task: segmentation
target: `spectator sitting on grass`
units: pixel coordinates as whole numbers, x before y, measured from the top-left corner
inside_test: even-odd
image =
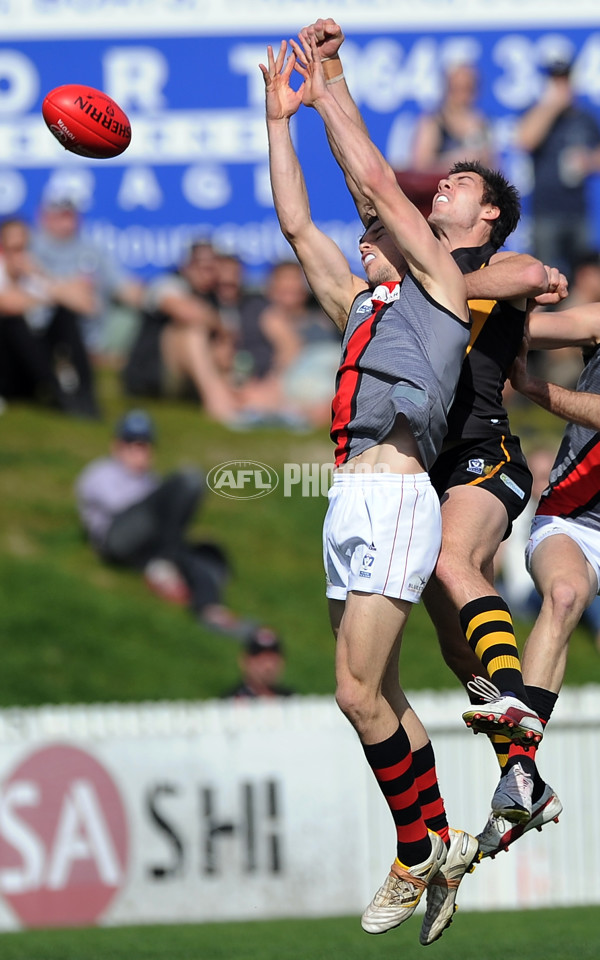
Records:
[[[204,625],[243,640],[257,630],[257,624],[236,617],[223,603],[223,592],[230,575],[230,564],[222,548],[213,543],[192,543],[185,539],[187,529],[206,490],[204,476],[194,469],[180,470],[162,480],[152,467],[156,434],[154,422],[144,410],[131,410],[118,422],[113,440],[111,456],[94,460],[83,470],[76,482],[77,505],[83,526],[98,554],[107,562],[141,570],[149,587],[166,600],[189,607]]]

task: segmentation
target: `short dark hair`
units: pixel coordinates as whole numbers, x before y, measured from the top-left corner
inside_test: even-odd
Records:
[[[490,242],[497,251],[504,243],[506,239],[517,227],[521,214],[521,203],[519,191],[498,171],[486,167],[478,161],[466,161],[455,162],[448,175],[470,172],[478,174],[484,182],[482,200],[484,204],[489,203],[499,208],[500,215],[492,226],[490,238]]]

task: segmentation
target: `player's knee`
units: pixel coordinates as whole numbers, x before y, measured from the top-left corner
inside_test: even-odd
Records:
[[[589,584],[584,576],[573,575],[568,580],[562,579],[553,582],[545,600],[551,604],[553,617],[558,620],[565,621],[579,619],[587,604],[589,595]]]
[[[469,571],[473,571],[473,574],[480,572],[472,557],[459,557],[455,552],[442,550],[438,558],[435,570],[435,575],[438,581],[451,598],[452,597],[456,583],[460,582],[469,576]]]
[[[375,698],[374,694],[367,685],[351,676],[338,679],[335,696],[337,704],[342,712],[357,730],[365,729],[375,712]]]

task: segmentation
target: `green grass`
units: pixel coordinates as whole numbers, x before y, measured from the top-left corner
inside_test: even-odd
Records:
[[[238,650],[235,643],[201,628],[186,611],[168,606],[149,593],[138,574],[103,566],[82,538],[74,507],[73,482],[87,461],[106,452],[113,422],[132,403],[123,396],[115,373],[103,370],[99,378],[104,422],[79,421],[23,405],[11,405],[0,418],[0,625],[4,665],[0,675],[0,706],[148,699],[201,699],[216,696],[236,680]],[[282,486],[264,499],[243,502],[209,495],[192,531],[197,536],[220,541],[230,553],[236,571],[226,599],[236,611],[270,624],[282,634],[288,651],[287,683],[303,693],[330,694],[333,690],[333,651],[324,596],[321,551],[321,526],[326,507],[326,498],[284,497]],[[157,467],[164,472],[192,462],[206,470],[226,460],[245,458],[265,462],[280,472],[285,462],[330,462],[332,447],[325,430],[302,436],[276,431],[236,434],[210,422],[195,405],[164,401],[145,404],[157,420],[159,435]],[[455,687],[455,682],[439,656],[435,637],[424,609],[417,607],[411,617],[403,652],[403,680],[408,689]],[[577,684],[600,678],[599,659],[585,630],[580,630],[573,639],[566,682]],[[562,426],[535,407],[516,408],[517,429],[531,446],[540,436],[557,445]],[[527,624],[519,624],[519,639],[526,637]]]
[[[4,960],[282,960],[398,960],[416,960],[425,956],[417,938],[421,919],[417,916],[402,928],[381,937],[370,937],[362,932],[357,918],[343,918],[263,922],[73,930],[33,931],[0,935],[0,950]],[[506,960],[507,955],[524,960],[596,960],[598,953],[598,907],[535,911],[460,914],[440,940],[428,948],[427,956],[439,960]]]

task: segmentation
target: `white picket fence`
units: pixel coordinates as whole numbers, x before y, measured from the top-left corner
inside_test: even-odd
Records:
[[[172,922],[360,914],[387,872],[394,854],[394,826],[355,736],[331,698],[300,697],[274,702],[231,702],[119,704],[0,711],[0,930],[52,924]],[[565,806],[559,823],[528,833],[505,854],[482,862],[461,887],[459,899],[462,911],[600,903],[600,827],[595,811],[600,790],[600,685],[563,691],[538,756],[541,772],[552,784]],[[457,693],[418,693],[410,700],[428,728],[435,750],[439,777],[451,824],[477,834],[484,824],[499,771],[486,737],[473,737],[459,718],[467,700]]]

